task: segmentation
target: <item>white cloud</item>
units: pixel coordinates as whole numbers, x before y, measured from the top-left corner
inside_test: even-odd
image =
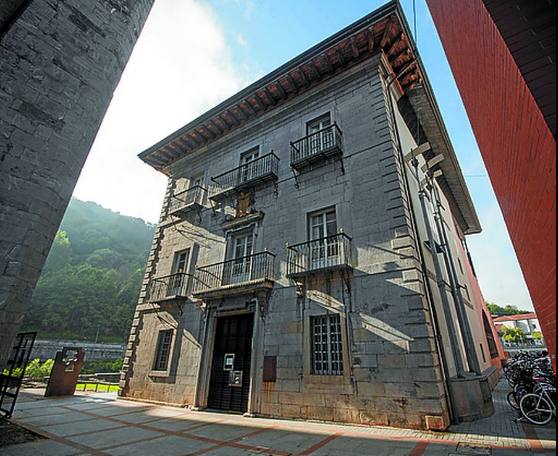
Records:
[[[469,245],[473,258],[482,290],[486,300],[504,306],[509,304],[517,306],[521,309],[532,310],[533,306],[526,284],[515,253],[499,206],[496,204],[483,211],[480,215],[484,231],[481,235],[468,237]]]
[[[140,217],[153,222],[157,221],[166,184],[166,178],[141,162],[136,155],[176,130],[240,89],[244,83],[233,63],[231,51],[227,44],[224,33],[209,7],[202,2],[194,0],[157,0],[119,85],[82,173],[74,194],[78,198],[93,201],[124,214]]]
[[[246,38],[243,34],[239,32],[236,36],[236,40],[239,45],[243,47],[247,47],[249,43],[248,42]]]

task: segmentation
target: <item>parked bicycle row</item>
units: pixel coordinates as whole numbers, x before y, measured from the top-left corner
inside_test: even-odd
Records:
[[[519,419],[525,420],[535,425],[546,425],[556,418],[556,378],[547,352],[527,352],[515,354],[503,371],[512,390],[507,397],[508,404],[520,414]]]

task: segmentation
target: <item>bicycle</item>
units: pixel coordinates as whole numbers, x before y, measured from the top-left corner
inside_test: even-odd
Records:
[[[536,392],[524,395],[519,403],[521,412],[524,418],[534,425],[543,426],[549,424],[552,420],[556,418],[556,387],[549,384],[542,384],[536,387]]]

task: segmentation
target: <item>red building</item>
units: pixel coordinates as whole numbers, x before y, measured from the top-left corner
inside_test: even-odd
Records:
[[[505,219],[551,353],[556,364],[556,74],[556,0],[426,0],[444,46]]]

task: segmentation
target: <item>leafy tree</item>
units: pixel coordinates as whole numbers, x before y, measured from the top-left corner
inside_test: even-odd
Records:
[[[525,336],[524,332],[519,328],[515,328],[504,327],[503,331],[504,335],[504,339],[506,342],[519,344],[524,342],[526,337]]]
[[[145,264],[150,248],[154,227],[140,219],[123,216],[93,203],[72,199],[55,239],[32,299],[32,307],[27,315],[24,327],[28,330],[38,330],[40,337],[55,338],[65,338],[94,341],[124,342],[127,336],[142,282]]]
[[[532,334],[532,338],[537,341],[541,341],[543,340],[543,336],[542,332],[538,331],[534,331]]]
[[[51,270],[56,270],[62,268],[70,262],[72,256],[71,243],[66,232],[64,231],[58,231],[53,242],[52,246],[44,266],[43,273],[45,273]]]
[[[530,312],[526,310],[520,310],[515,306],[509,305],[502,307],[496,304],[487,302],[487,306],[492,315],[499,317],[504,316],[510,316],[523,314]]]

